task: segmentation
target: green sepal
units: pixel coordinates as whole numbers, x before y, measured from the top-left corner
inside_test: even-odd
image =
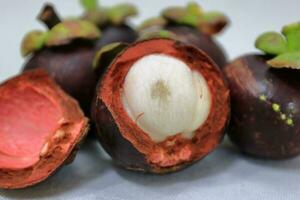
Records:
[[[21,53],[24,57],[36,51],[37,51],[43,47],[45,40],[47,36],[47,33],[42,31],[32,31],[28,33],[27,33],[23,39],[21,45]]]
[[[161,29],[159,30],[151,31],[147,31],[141,34],[138,40],[138,41],[150,39],[157,38],[166,38],[170,39],[179,40],[179,37],[175,34],[167,30]]]
[[[274,68],[285,68],[300,69],[300,22],[285,25],[282,30],[282,34],[274,32],[268,32],[263,34],[258,37],[255,43],[255,47],[268,54],[276,56],[272,59],[267,61],[267,64]]]
[[[203,16],[200,21],[199,25],[199,29],[204,33],[209,34],[207,35],[212,35],[216,34],[220,32],[225,28],[228,23],[229,20],[228,19],[224,14],[216,11],[210,11],[212,12],[207,12],[203,14]]]
[[[300,69],[300,51],[298,52],[290,52],[281,54],[272,59],[268,61],[267,60],[267,64],[274,68],[285,68]]]
[[[204,12],[200,6],[196,3],[195,2],[191,2],[185,7],[171,7],[164,10],[161,15],[169,21],[173,23],[174,23],[191,26],[196,28],[198,29],[202,32],[209,35],[213,35],[222,31],[224,27],[228,24],[228,21],[227,17],[223,14],[219,12]]]
[[[98,4],[98,0],[80,0],[80,2],[82,6],[83,8],[84,6],[84,9],[88,11],[92,10],[96,10],[99,6]]]
[[[99,50],[96,54],[93,61],[93,67],[95,71],[101,70],[104,68],[105,68],[110,65],[110,64],[116,56],[128,46],[128,44],[117,42],[115,43],[113,43],[106,45]]]
[[[166,19],[162,17],[155,17],[147,19],[141,23],[137,29],[140,31],[142,31],[149,28],[156,27],[164,27],[168,23]]]
[[[287,43],[289,51],[300,51],[300,22],[297,22],[283,27],[282,32],[282,34],[286,37],[287,41]]]
[[[96,10],[91,10],[86,12],[82,17],[83,20],[85,20],[89,21],[98,26],[102,26],[106,24],[107,24],[109,18],[107,12],[107,10],[103,8],[99,8]]]
[[[51,29],[48,34],[46,41],[46,45],[49,46],[56,46],[60,45],[67,44],[73,40],[76,39],[81,39],[94,40],[100,37],[101,34],[99,30],[93,23],[83,20],[72,20],[68,21],[65,21],[58,24]]]
[[[125,4],[119,4],[110,8],[107,9],[108,18],[111,23],[116,25],[120,25],[120,24],[124,23],[124,22],[128,17],[135,16],[138,14],[136,7],[131,4],[123,3]]]
[[[255,47],[268,54],[275,55],[281,54],[287,51],[288,49],[287,43],[284,37],[280,34],[276,32],[268,32],[264,33],[257,38],[255,43]]]
[[[195,27],[197,27],[199,22],[199,16],[188,13],[186,9],[181,7],[171,7],[166,9],[162,12],[162,16],[168,20],[175,23],[187,25]]]

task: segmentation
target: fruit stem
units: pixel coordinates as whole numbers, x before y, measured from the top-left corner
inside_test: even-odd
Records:
[[[50,29],[56,25],[61,22],[61,20],[58,16],[54,8],[55,7],[50,4],[45,4],[45,5],[42,9],[39,15],[38,14],[38,19],[42,22]]]

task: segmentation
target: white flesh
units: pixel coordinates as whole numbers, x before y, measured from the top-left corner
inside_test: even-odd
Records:
[[[140,128],[150,136],[153,141],[158,142],[164,141],[168,137],[181,133],[184,138],[192,138],[195,132],[206,120],[210,111],[211,101],[210,92],[205,79],[199,72],[193,71],[183,62],[177,58],[162,54],[152,54],[143,57],[136,61],[131,68],[126,76],[122,96],[123,104],[129,116],[137,123]]]

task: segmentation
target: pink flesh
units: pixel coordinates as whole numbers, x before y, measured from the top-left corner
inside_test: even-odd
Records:
[[[62,115],[58,107],[46,97],[40,94],[33,89],[29,88],[16,88],[13,90],[9,90],[2,96],[0,96],[0,168],[24,168],[32,165],[38,161],[41,150],[46,141],[55,131],[59,126],[59,121]]]

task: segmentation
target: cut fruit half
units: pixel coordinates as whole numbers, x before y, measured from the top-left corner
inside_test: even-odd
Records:
[[[118,164],[128,169],[138,170],[159,173],[174,171],[202,158],[210,152],[220,143],[229,115],[229,91],[218,68],[205,53],[195,48],[170,39],[152,39],[133,44],[118,55],[106,71],[98,87],[95,113],[100,141],[106,150]]]
[[[0,184],[0,188],[20,188],[35,184],[45,179],[59,167],[69,156],[85,134],[87,129],[87,121],[79,107],[76,101],[63,92],[49,77],[47,73],[42,70],[32,70],[11,79],[0,85]]]

